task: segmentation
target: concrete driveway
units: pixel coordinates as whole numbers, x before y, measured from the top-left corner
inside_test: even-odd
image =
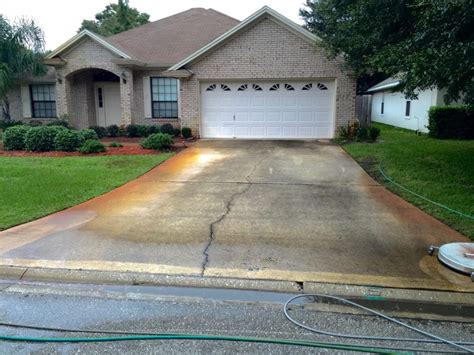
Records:
[[[389,192],[373,180],[337,145],[321,142],[271,141],[200,141],[143,176],[109,193],[72,208],[47,217],[0,233],[0,265],[30,267],[142,272],[167,274],[298,281],[307,281],[453,290],[474,290],[469,277],[457,274],[439,265],[436,258],[425,255],[428,246],[467,239]]]

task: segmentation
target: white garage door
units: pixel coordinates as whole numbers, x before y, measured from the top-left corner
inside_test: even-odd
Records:
[[[202,124],[201,135],[205,138],[236,138],[259,139],[287,139],[332,138],[334,134],[334,99],[334,83],[322,81],[304,82],[278,82],[253,82],[239,83],[217,82],[201,84],[201,108]]]

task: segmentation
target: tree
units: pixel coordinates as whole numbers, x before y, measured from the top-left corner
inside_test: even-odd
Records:
[[[300,10],[300,15],[305,21],[305,26],[322,39],[322,46],[326,48],[333,57],[339,55],[345,58],[347,64],[359,75],[370,75],[381,73],[386,76],[397,76],[401,81],[401,89],[408,98],[415,98],[417,91],[436,87],[447,89],[446,99],[450,101],[462,98],[469,103],[474,103],[474,27],[474,0],[388,0],[384,1],[362,0],[306,0],[305,7]]]
[[[149,14],[140,12],[135,8],[131,8],[128,3],[128,0],[118,0],[117,4],[112,3],[106,6],[103,11],[95,15],[95,20],[83,20],[81,26],[78,31],[79,32],[86,29],[103,36],[109,36],[118,33],[140,26],[149,22]]]
[[[0,100],[2,104],[3,119],[10,120],[9,110],[9,106],[7,94],[9,89],[14,85],[16,80],[31,75],[40,75],[46,73],[46,67],[42,62],[43,58],[44,38],[42,30],[35,24],[33,20],[23,19],[12,23],[0,14]]]

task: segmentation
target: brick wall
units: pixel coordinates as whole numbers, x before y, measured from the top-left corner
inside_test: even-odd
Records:
[[[199,132],[200,118],[200,82],[211,80],[230,80],[301,79],[332,79],[336,81],[336,129],[354,118],[355,106],[355,81],[350,72],[343,70],[340,59],[328,59],[324,52],[270,19],[266,18],[236,37],[190,67],[195,74],[188,80],[183,80],[181,84],[181,113],[182,125],[191,127],[195,132]]]

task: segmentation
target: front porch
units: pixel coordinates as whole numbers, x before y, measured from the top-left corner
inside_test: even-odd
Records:
[[[133,75],[131,71],[115,72],[101,68],[93,67],[78,69],[64,74],[60,69],[57,74],[57,102],[58,116],[61,118],[66,118],[73,127],[80,129],[95,126],[126,125],[131,123],[132,119],[132,113]]]

